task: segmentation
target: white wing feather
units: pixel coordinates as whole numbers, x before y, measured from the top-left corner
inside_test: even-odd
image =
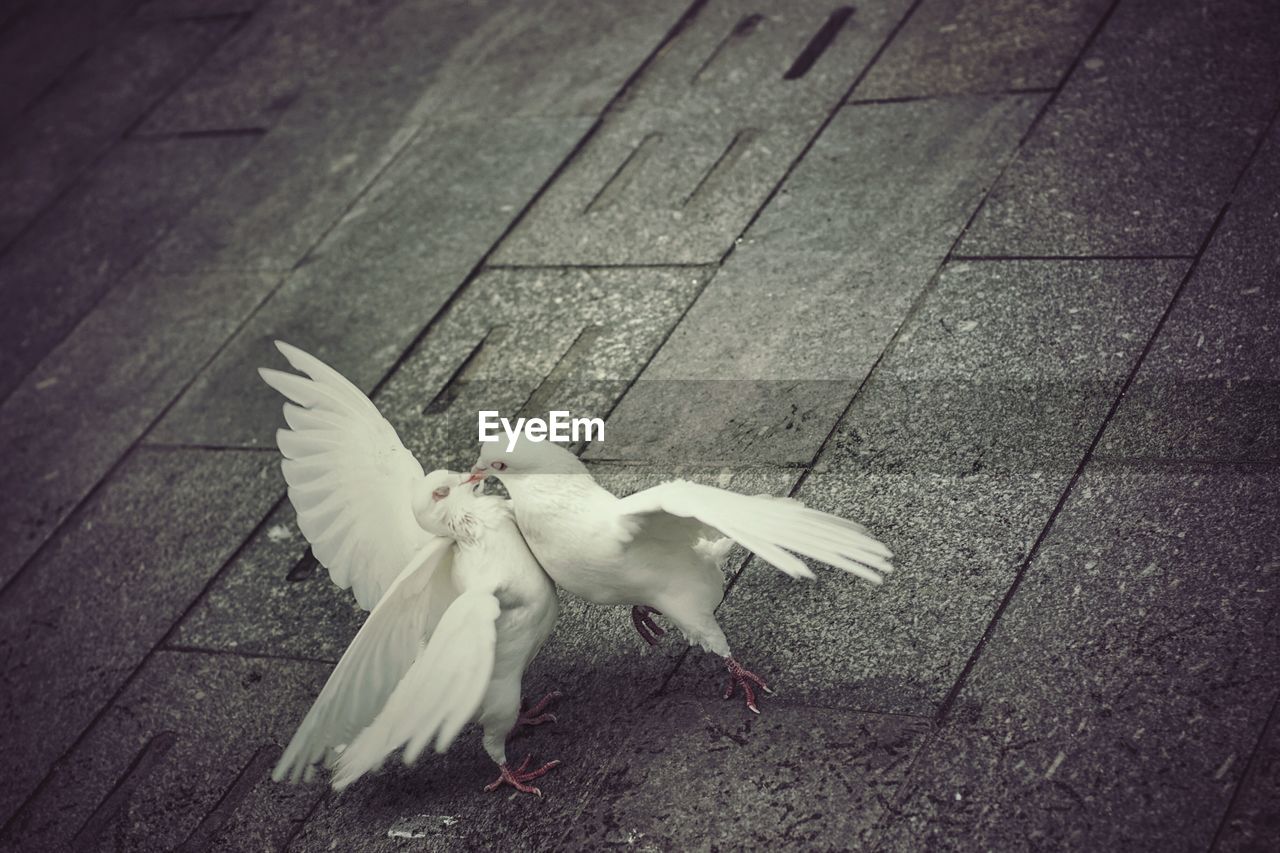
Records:
[[[713,487],[677,480],[638,492],[617,503],[625,527],[637,531],[662,520],[690,519],[714,529],[793,577],[813,579],[815,575],[793,554],[800,554],[835,566],[874,583],[881,583],[881,573],[892,572],[891,552],[857,523],[806,507],[798,501],[767,496],[748,496]]]
[[[266,368],[258,370],[266,383],[292,401],[283,406],[289,428],[277,431],[277,444],[285,458],[282,468],[300,527],[318,561],[329,570],[332,581],[341,588],[352,588],[361,607],[371,609],[411,556],[431,538],[413,515],[413,487],[425,476],[421,465],[402,443],[395,430],[362,391],[322,361],[290,345],[277,341],[276,347],[302,376]]]
[[[410,765],[434,737],[437,752],[444,752],[464,726],[476,716],[492,675],[497,636],[496,621],[501,610],[497,598],[490,592],[468,591],[457,598],[445,613],[427,645],[409,669],[377,717],[337,759],[332,785],[340,791],[364,774],[380,766],[387,755],[407,743],[403,759]]]
[[[271,774],[276,781],[310,779],[313,764],[328,757],[329,750],[349,742],[374,719],[414,661],[425,639],[431,635],[458,594],[451,577],[453,541],[436,536],[409,561],[348,647]]]

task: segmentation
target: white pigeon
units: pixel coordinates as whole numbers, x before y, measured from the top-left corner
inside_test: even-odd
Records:
[[[763,680],[737,662],[713,613],[723,598],[723,577],[718,563],[728,546],[723,537],[738,543],[792,577],[814,579],[813,573],[793,552],[836,566],[876,584],[892,569],[890,551],[857,523],[808,508],[795,499],[745,495],[677,479],[620,499],[598,485],[578,457],[551,441],[532,441],[521,434],[509,452],[504,443],[485,443],[469,481],[498,477],[511,496],[517,523],[534,555],[558,585],[595,604],[632,606],[632,623],[650,645],[665,632],[651,618],[662,614],[681,629],[690,642],[723,658],[730,675],[725,699],[741,686],[749,709],[758,714],[754,686],[772,693]]]
[[[427,476],[368,398],[333,369],[296,348],[276,343],[293,366],[311,378],[265,369],[260,371],[267,383],[290,398],[284,409],[291,428],[277,433],[290,496],[313,550],[340,586],[350,586],[372,612],[342,657],[272,773],[275,780],[311,778],[317,761],[337,765],[332,785],[341,790],[403,745],[406,763],[412,763],[430,741],[442,753],[469,721],[479,720],[485,749],[501,772],[488,791],[509,783],[522,792],[541,794],[527,783],[559,764],[555,761],[528,771],[529,759],[514,769],[507,761],[505,743],[517,724],[535,725],[555,718],[542,712],[559,694],[553,692],[527,711],[521,711],[521,677],[554,626],[558,607],[554,586],[527,548],[513,520],[509,501],[482,494],[458,472],[436,471]]]

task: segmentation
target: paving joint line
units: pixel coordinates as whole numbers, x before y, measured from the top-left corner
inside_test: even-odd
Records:
[[[1237,782],[1228,801],[1227,805],[1217,826],[1209,847],[1210,852],[1218,849],[1236,805],[1247,782],[1252,780],[1258,755],[1261,751],[1268,735],[1275,725],[1280,725],[1280,694],[1278,694],[1263,725]]]
[[[1015,596],[1031,565],[1039,555],[1044,543],[1073,492],[1075,486],[1093,458],[1094,452],[1170,316],[1199,266],[1201,259],[1213,241],[1230,207],[1228,201],[1220,209],[1206,236],[1202,241],[1195,259],[1189,266],[1156,323],[1148,340],[1132,366],[1126,378],[1032,546],[1021,563],[1012,581],[957,678],[938,709],[937,718],[939,724],[945,723],[972,670],[996,631],[1003,615]]]
[[[983,97],[1013,97],[1025,95],[1050,94],[1055,91],[1053,87],[1030,87],[1028,88],[1012,88],[1000,90],[989,90],[942,92],[927,94],[856,99],[851,98],[843,102],[844,107],[885,105]]]
[[[185,654],[233,657],[256,660],[275,660],[299,663],[320,664],[332,667],[338,663],[338,659],[325,658],[283,653],[274,653],[200,646],[189,644],[166,644],[158,651]]]
[[[1056,86],[1051,88],[1051,94],[1031,122],[1019,143],[1020,148],[1039,126],[1043,118],[1058,99],[1069,81],[1110,20],[1119,5],[1120,0],[1112,0],[1111,4],[1098,21],[1066,70]]]
[[[1053,262],[1062,261],[1130,261],[1165,260],[1194,260],[1195,254],[1119,254],[1115,255],[1099,254],[1065,255],[972,255],[956,254],[949,257],[949,262],[1004,262],[1037,261]]]

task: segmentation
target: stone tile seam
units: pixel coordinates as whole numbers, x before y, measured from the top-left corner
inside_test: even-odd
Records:
[[[102,291],[83,311],[62,337],[55,341],[43,357],[21,376],[11,391],[0,400],[1,405],[15,393],[25,380],[35,373],[50,353],[54,352],[107,297],[128,276],[141,267],[143,262],[154,248],[179,225],[198,203],[198,197],[194,199],[183,209],[144,246],[133,263],[123,268],[111,278]],[[102,147],[98,154],[77,173],[66,185],[43,204],[6,243],[0,246],[1,261],[17,243],[78,187],[82,186],[87,176],[125,141],[130,139],[130,133],[137,121],[115,139]],[[231,27],[223,38],[211,45],[204,57],[161,94],[142,114],[138,121],[142,121],[158,106],[165,101],[199,70],[207,60],[239,30],[240,26]],[[227,169],[228,174],[236,171],[250,152],[246,151],[243,157]]]
[[[1010,88],[999,90],[960,91],[952,92],[940,92],[918,95],[892,97],[859,99],[851,98],[843,102],[843,106],[850,107],[900,104],[987,97],[1005,97],[1023,95],[1038,95],[1051,94],[1056,91],[1054,87],[1029,87],[1027,88]]]
[[[313,657],[302,655],[252,651],[228,648],[208,647],[195,644],[165,643],[160,650],[167,653],[233,657],[252,660],[263,660],[322,665],[332,667],[340,661],[336,658]]]
[[[1271,730],[1280,723],[1280,692],[1277,696],[1260,731],[1257,739],[1224,810],[1208,849],[1212,851],[1217,850],[1230,821],[1238,800],[1248,783],[1254,777],[1256,761]]]
[[[948,257],[949,262],[1009,262],[1030,261],[1047,262],[1070,261],[1132,261],[1191,260],[1195,259],[1195,254],[1118,254],[1114,255],[1100,254],[1065,255],[973,255],[955,254]]]
[[[1095,42],[1108,24],[1119,5],[1121,0],[1112,0],[1110,5],[1100,18],[1057,84],[1041,109],[1033,119],[1019,143],[1019,148],[1028,140],[1038,127],[1044,117],[1055,103]]]
[[[910,780],[914,777],[916,766],[941,735],[942,726],[935,721],[933,728],[928,733],[904,769],[901,782],[890,798],[870,832],[870,836],[873,840],[869,853],[880,853],[884,848],[884,831],[890,821],[898,815],[897,810],[908,796]]]
[[[952,687],[939,707],[937,718],[940,723],[945,722],[969,675],[997,630],[1001,618],[1015,596],[1030,566],[1038,557],[1043,545],[1074,490],[1075,485],[1093,459],[1093,453],[1145,361],[1161,331],[1197,269],[1204,254],[1212,242],[1230,206],[1229,201],[1218,212],[1194,259],[1188,267],[1157,321],[1147,342],[1133,363],[1127,376],[1040,532],[1015,573],[1014,577]]]
[[[1239,172],[1229,191],[1228,198],[1233,200],[1238,193],[1243,182],[1248,172],[1248,166],[1257,158],[1270,135],[1273,128],[1280,119],[1280,98],[1278,98],[1276,105],[1273,109],[1272,114],[1258,135],[1253,148],[1246,160],[1246,167]]]

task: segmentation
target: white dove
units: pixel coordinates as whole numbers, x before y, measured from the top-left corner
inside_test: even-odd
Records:
[[[814,574],[792,552],[831,564],[876,584],[892,569],[890,551],[857,523],[808,508],[794,499],[744,495],[677,479],[620,499],[599,486],[576,455],[549,441],[533,441],[521,435],[509,452],[502,443],[485,443],[469,481],[474,483],[492,475],[501,480],[511,497],[517,522],[532,552],[557,584],[592,603],[631,605],[634,627],[650,645],[665,632],[651,619],[654,614],[667,616],[693,643],[723,658],[731,677],[724,694],[727,700],[740,685],[750,710],[759,714],[753,685],[772,693],[762,678],[744,668],[734,657],[713,612],[723,599],[723,579],[718,562],[732,539],[792,577],[814,579]]]
[[[277,433],[290,495],[304,533],[338,585],[353,587],[360,603],[374,608],[334,670],[273,772],[275,780],[311,778],[315,762],[338,763],[332,785],[339,790],[379,765],[388,754],[406,744],[405,763],[412,763],[431,740],[442,753],[470,720],[480,721],[485,749],[501,770],[487,791],[509,783],[522,792],[541,794],[527,783],[559,764],[555,761],[528,771],[529,758],[515,769],[506,762],[506,738],[518,723],[534,725],[555,719],[542,711],[560,694],[553,692],[526,712],[521,712],[521,676],[554,627],[558,606],[553,584],[530,553],[513,520],[509,501],[481,494],[457,472],[437,471],[427,475],[365,395],[326,364],[287,344],[276,343],[291,364],[310,378],[263,368],[264,380],[294,402],[284,404],[290,428]]]

